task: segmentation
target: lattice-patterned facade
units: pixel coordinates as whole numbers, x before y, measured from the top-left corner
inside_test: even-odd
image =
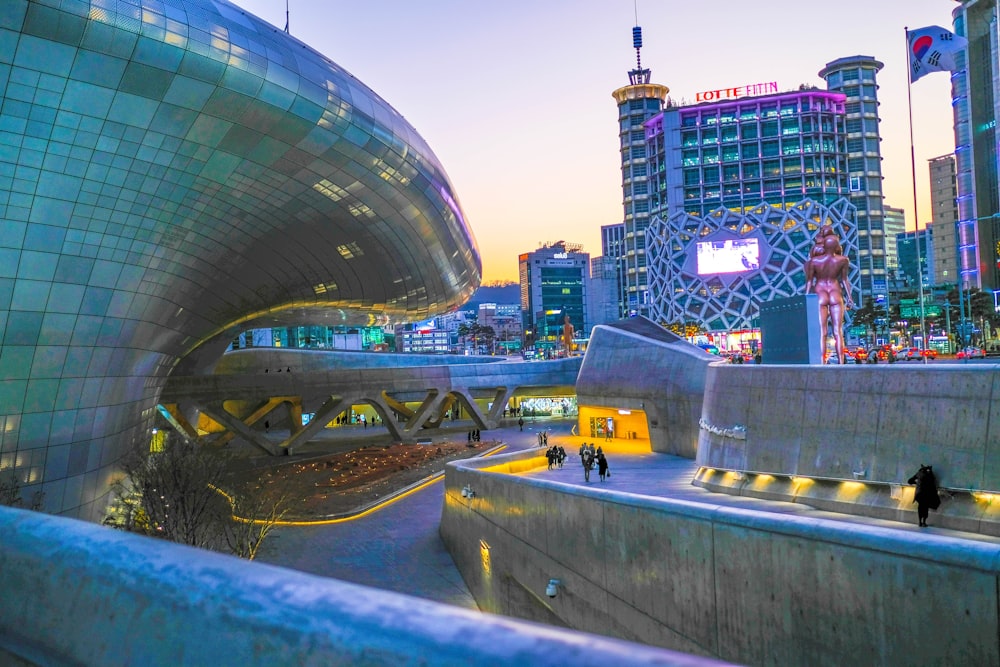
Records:
[[[839,235],[845,255],[852,260],[849,280],[855,301],[860,297],[860,272],[857,266],[858,240],[854,206],[846,199],[839,199],[828,205],[806,199],[787,207],[778,207],[763,203],[742,215],[724,208],[716,209],[702,219],[681,211],[665,219],[654,217],[648,232],[649,270],[653,320],[661,324],[694,323],[710,331],[729,331],[751,327],[760,303],[803,293],[805,284],[804,267],[817,230],[824,224],[831,224]],[[702,276],[697,273],[696,243],[700,242],[756,238],[760,250],[759,269]]]

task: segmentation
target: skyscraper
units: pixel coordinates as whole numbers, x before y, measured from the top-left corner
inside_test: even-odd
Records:
[[[846,95],[847,166],[849,179],[849,199],[856,208],[859,237],[859,254],[857,261],[860,267],[861,290],[864,297],[887,293],[886,232],[884,228],[884,217],[879,124],[876,74],[884,65],[873,57],[857,55],[838,59],[828,63],[818,74],[826,81],[828,90],[841,92]]]
[[[964,0],[953,12],[955,32],[968,40],[967,49],[956,54],[958,69],[952,76],[952,89],[955,129],[958,224],[957,242],[962,285],[992,290],[1000,287],[1000,180],[996,127],[1000,90],[1000,52],[998,48],[998,16],[1000,12],[1000,0]]]
[[[633,45],[636,51],[636,68],[629,71],[629,85],[616,89],[612,94],[617,103],[618,109],[624,215],[623,251],[619,258],[621,263],[623,315],[637,314],[648,315],[648,285],[646,275],[646,230],[649,224],[649,205],[648,172],[644,122],[661,111],[669,90],[666,86],[650,82],[651,71],[642,68],[640,53],[642,42],[641,28],[637,26],[633,28]]]

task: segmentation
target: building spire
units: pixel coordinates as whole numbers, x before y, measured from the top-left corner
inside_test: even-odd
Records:
[[[641,68],[642,28],[637,25],[632,28],[633,41],[633,45],[636,51],[637,67],[629,72],[629,80],[632,85],[647,84],[650,82],[650,70]]]

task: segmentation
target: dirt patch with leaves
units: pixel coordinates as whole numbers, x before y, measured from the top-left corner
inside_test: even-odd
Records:
[[[344,453],[311,457],[306,460],[287,462],[243,472],[229,480],[235,485],[248,484],[274,496],[284,496],[287,500],[286,520],[307,520],[353,513],[433,474],[443,471],[446,462],[478,456],[498,443],[482,441],[471,443],[436,443],[428,445],[370,445]]]

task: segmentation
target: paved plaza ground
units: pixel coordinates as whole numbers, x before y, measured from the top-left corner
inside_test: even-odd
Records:
[[[438,534],[444,495],[444,484],[440,480],[417,492],[360,518],[333,524],[277,528],[263,547],[258,560],[298,570],[473,609],[477,606]],[[918,529],[915,514],[912,524],[822,511],[800,503],[772,501],[710,492],[690,484],[697,467],[693,460],[649,452],[647,442],[619,440],[608,442],[573,435],[574,422],[566,420],[539,420],[526,423],[522,432],[515,423],[483,433],[483,440],[504,442],[509,451],[537,447],[537,432],[546,430],[550,444],[561,444],[569,454],[563,469],[548,470],[544,467],[523,474],[572,485],[583,485],[612,492],[674,498],[714,506],[728,506],[773,513],[789,513],[869,526],[876,529],[899,530],[1000,544],[999,538],[936,528],[932,512],[929,529]],[[576,452],[583,441],[602,446],[608,455],[611,477],[602,483],[594,473],[587,484]],[[434,432],[429,435],[434,443],[462,442],[466,431]]]

